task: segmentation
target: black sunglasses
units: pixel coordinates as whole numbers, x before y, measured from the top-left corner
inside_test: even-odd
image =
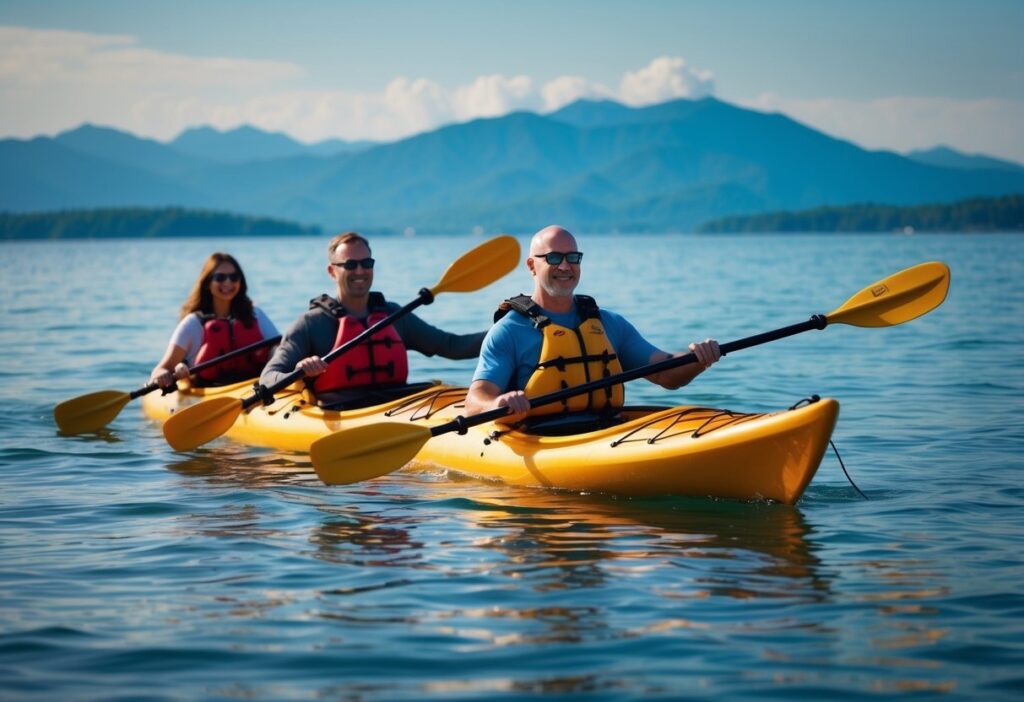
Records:
[[[539,258],[543,258],[549,265],[556,266],[561,264],[564,259],[570,264],[575,265],[580,264],[583,256],[583,252],[569,252],[565,253],[559,252],[547,252],[549,253],[538,255],[534,255],[531,257]]]
[[[345,270],[352,271],[356,269],[358,265],[367,270],[373,269],[375,263],[375,259],[371,257],[360,259],[350,259],[340,262],[330,262],[332,266],[344,268]]]
[[[217,283],[221,283],[229,280],[232,282],[239,282],[241,278],[241,274],[237,273],[214,273],[212,276],[212,280]]]

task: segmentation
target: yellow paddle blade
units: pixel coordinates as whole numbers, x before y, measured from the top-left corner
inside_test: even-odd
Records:
[[[187,451],[198,447],[222,435],[229,430],[242,411],[242,400],[230,397],[217,397],[199,403],[186,408],[170,416],[163,426],[163,432],[166,440],[176,451]]]
[[[431,293],[436,295],[442,292],[471,292],[489,285],[513,270],[518,265],[520,258],[520,247],[515,238],[509,235],[501,235],[482,244],[465,253],[448,267],[439,283],[431,289]]]
[[[54,409],[54,417],[60,431],[66,434],[77,434],[97,431],[113,420],[131,399],[128,393],[111,390],[90,393],[60,403]]]
[[[316,440],[310,447],[310,456],[317,474],[326,485],[348,484],[379,477],[398,470],[415,457],[419,450],[432,436],[428,428],[409,424],[384,422],[345,429]]]
[[[841,306],[826,316],[829,324],[839,323],[862,327],[881,327],[897,325],[924,315],[940,305],[946,297],[950,281],[950,269],[942,262],[927,262],[906,269],[881,280],[862,290],[850,298]]]

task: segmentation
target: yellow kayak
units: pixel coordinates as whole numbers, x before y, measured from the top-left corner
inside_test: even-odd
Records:
[[[426,442],[414,462],[515,485],[637,496],[688,495],[743,499],[769,499],[791,504],[798,500],[816,472],[838,417],[838,401],[825,398],[787,410],[763,414],[749,414],[695,406],[626,408],[621,414],[625,421],[609,427],[565,436],[542,436],[491,422],[470,428],[466,434],[445,433]],[[466,389],[437,383],[420,385],[409,395],[359,409],[327,410],[317,407],[297,385],[281,392],[272,405],[244,411],[226,435],[243,443],[307,453],[312,442],[332,432],[380,422],[414,423],[430,428],[461,415]],[[174,411],[214,396],[243,397],[253,391],[251,382],[222,387],[189,389],[166,395],[151,393],[142,401],[145,414],[162,422]]]
[[[410,393],[380,403],[354,409],[328,410],[318,407],[299,382],[276,394],[274,403],[268,406],[258,405],[241,414],[225,435],[244,444],[308,453],[312,441],[337,431],[366,424],[399,419],[405,421],[428,422],[441,410],[464,399],[466,388],[454,388],[433,381],[409,386]],[[152,419],[163,422],[175,412],[207,399],[218,397],[244,398],[252,394],[254,380],[224,386],[200,388],[189,387],[165,395],[155,392],[145,395],[142,404],[144,413]]]
[[[826,449],[838,415],[838,401],[823,398],[799,408],[767,414],[747,414],[701,407],[627,408],[622,412],[625,421],[612,427],[566,436],[541,436],[486,423],[469,429],[466,434],[444,433],[427,441],[417,456],[418,461],[516,485],[564,488],[573,490],[637,496],[674,495],[709,496],[742,499],[769,499],[792,504],[798,500],[812,479]]]

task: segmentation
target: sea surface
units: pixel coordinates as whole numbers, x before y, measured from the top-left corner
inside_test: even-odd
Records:
[[[640,380],[629,385],[628,398],[642,403],[701,404],[745,411],[778,410],[815,393],[842,403],[834,440],[861,498],[830,451],[797,506],[689,498],[636,499],[512,488],[440,472],[407,471],[346,488],[320,485],[306,457],[241,446],[222,438],[195,452],[174,453],[134,401],[98,435],[61,436],[51,416],[55,403],[95,390],[141,387],[162,352],[202,260],[214,249],[228,250],[245,266],[253,297],[283,330],[328,286],[323,238],[9,242],[0,244],[0,700],[150,700],[863,699],[1022,700],[1024,688],[1024,236],[940,235],[584,236],[583,292],[627,316],[657,345],[674,350],[703,337],[732,340],[825,314],[874,281],[921,261],[943,260],[953,269],[950,295],[937,311],[899,327],[864,329],[837,325],[731,355],[687,388],[669,392]],[[446,266],[480,237],[375,238],[376,288],[401,304],[439,280]],[[454,332],[484,329],[499,299],[532,287],[522,268],[478,293],[442,295],[419,316]],[[411,376],[468,383],[474,362],[415,357]]]

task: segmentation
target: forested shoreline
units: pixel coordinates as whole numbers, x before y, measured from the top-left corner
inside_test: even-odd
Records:
[[[17,214],[0,212],[0,239],[83,239],[234,236],[315,235],[321,233],[321,228],[278,219],[240,215],[226,212],[169,207],[165,208],[110,208]]]
[[[700,225],[696,230],[701,233],[792,232],[973,232],[1024,231],[1024,195],[1017,194],[998,198],[975,198],[956,202],[910,206],[899,206],[868,204],[817,208],[792,212],[785,211],[720,218]]]

